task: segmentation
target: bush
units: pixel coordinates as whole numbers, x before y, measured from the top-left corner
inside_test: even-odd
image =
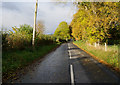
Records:
[[[3,43],[2,46],[4,50],[8,50],[15,49],[23,50],[24,49],[32,46],[32,36],[28,34],[27,35],[24,31],[24,33],[20,34],[22,33],[5,34],[4,33],[2,39]],[[36,35],[35,41],[35,45],[38,46],[52,44],[57,43],[55,41],[55,37],[54,37],[51,35],[45,35],[41,34],[37,36]]]
[[[8,34],[6,33],[2,33],[2,49],[5,50],[6,50],[6,47],[8,47],[8,40],[6,38]]]
[[[32,46],[32,37],[29,33],[28,35],[26,32],[19,33],[21,32],[16,32],[18,33],[8,34],[3,34],[2,40],[3,42],[2,41],[2,46],[3,50],[14,50],[19,49],[17,50],[22,50],[26,48],[28,48]],[[57,43],[55,41],[55,37],[54,37],[51,35],[38,34],[40,35],[36,36],[35,41],[35,46],[38,46],[51,44]]]
[[[108,39],[108,44],[110,45],[119,44],[120,42],[120,40]]]
[[[53,35],[48,35],[40,34],[36,37],[35,42],[37,46],[41,45],[45,45],[46,43],[46,45],[56,43],[55,41],[55,37],[51,36]]]
[[[7,41],[8,46],[7,49],[24,49],[26,47],[31,46],[31,42],[32,38],[29,34],[25,34],[26,32],[22,33],[17,33],[11,34],[6,37],[6,39],[8,42]]]
[[[19,49],[17,50],[22,50],[26,48],[28,48],[32,46],[32,31],[33,31],[31,26],[29,25],[23,24],[25,25],[20,25],[20,28],[14,27],[12,27],[14,31],[14,34],[11,30],[9,33],[4,33],[1,35],[3,35],[2,39],[3,43],[2,41],[2,46],[3,50],[14,50]],[[52,44],[56,43],[55,39],[57,39],[52,35],[46,35],[38,33],[36,33],[35,42],[35,46],[39,46],[44,45]]]

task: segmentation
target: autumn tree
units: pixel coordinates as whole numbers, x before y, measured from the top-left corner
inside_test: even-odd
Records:
[[[58,38],[64,39],[64,40],[68,41],[69,38],[70,40],[70,30],[68,25],[67,22],[63,21],[64,22],[61,22],[57,28],[54,33],[54,37],[55,36]]]
[[[113,38],[113,35],[115,36],[114,37],[118,37],[118,36],[120,32],[120,26],[119,22],[120,16],[119,18],[119,13],[118,9],[120,8],[118,4],[120,3],[116,2],[93,2],[95,3],[91,2],[82,2],[78,4],[79,9],[77,13],[75,14],[73,19],[70,25],[72,28],[72,32],[73,38],[74,36],[76,40],[82,40],[89,41],[91,43],[97,42],[98,40],[102,42],[105,41],[110,38]],[[114,33],[113,32],[114,30]],[[115,35],[116,34],[118,35]]]

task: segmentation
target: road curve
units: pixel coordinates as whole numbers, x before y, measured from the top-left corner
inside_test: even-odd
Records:
[[[71,43],[64,43],[58,48],[57,49],[46,56],[45,57],[41,62],[42,63],[38,63],[36,67],[33,68],[24,75],[22,76],[18,79],[13,82],[16,83],[65,83],[73,85],[81,84],[86,83],[93,84],[91,83],[96,83],[118,84],[119,80],[119,78],[113,73],[104,66],[95,60],[88,54],[84,52],[84,51],[80,49],[76,46]]]

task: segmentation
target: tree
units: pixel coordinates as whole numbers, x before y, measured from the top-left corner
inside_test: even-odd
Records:
[[[76,40],[82,40],[89,41],[91,43],[97,42],[99,40],[102,42],[107,40],[108,39],[113,37],[111,36],[117,37],[120,32],[120,28],[119,19],[120,21],[119,13],[118,9],[120,8],[118,2],[94,2],[96,3],[90,2],[82,2],[78,4],[79,9],[77,13],[75,14],[73,19],[70,25],[72,28],[72,32],[73,38],[74,36]],[[113,29],[115,33],[113,35]],[[115,35],[116,34],[118,35]]]
[[[64,40],[68,41],[69,38],[70,40],[70,30],[68,25],[67,22],[63,21],[64,22],[61,22],[57,28],[54,33],[54,37],[55,36],[58,38],[64,39]]]
[[[19,29],[18,27],[12,27],[14,32],[17,33],[22,33],[20,34],[25,33],[32,35],[33,29],[34,28],[29,25],[25,24],[24,25],[20,25]],[[11,32],[11,31],[10,30],[10,32]]]
[[[19,29],[18,27],[12,27],[13,29],[13,31],[11,31],[7,34],[5,38],[7,42],[6,45],[9,45],[5,48],[8,49],[23,49],[28,46],[28,47],[31,46],[32,42],[31,44],[32,38],[32,34],[33,30],[32,32],[33,28],[29,25],[25,24],[24,25],[20,25]]]
[[[36,30],[37,34],[43,34],[45,28],[43,22],[44,21],[38,21],[37,23]]]

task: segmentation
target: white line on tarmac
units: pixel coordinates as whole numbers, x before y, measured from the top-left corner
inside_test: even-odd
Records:
[[[75,59],[79,57],[71,57],[71,59]]]
[[[68,48],[70,49],[70,44],[68,44]]]
[[[69,50],[68,50],[70,58],[71,60],[71,54],[70,50]],[[68,48],[70,49],[70,44],[68,42]]]
[[[70,47],[69,48],[70,50]]]
[[[73,65],[70,65],[70,69],[71,77],[71,85],[74,85],[74,76],[73,69]]]
[[[71,53],[69,49],[68,53],[69,51],[70,60],[71,58]]]

